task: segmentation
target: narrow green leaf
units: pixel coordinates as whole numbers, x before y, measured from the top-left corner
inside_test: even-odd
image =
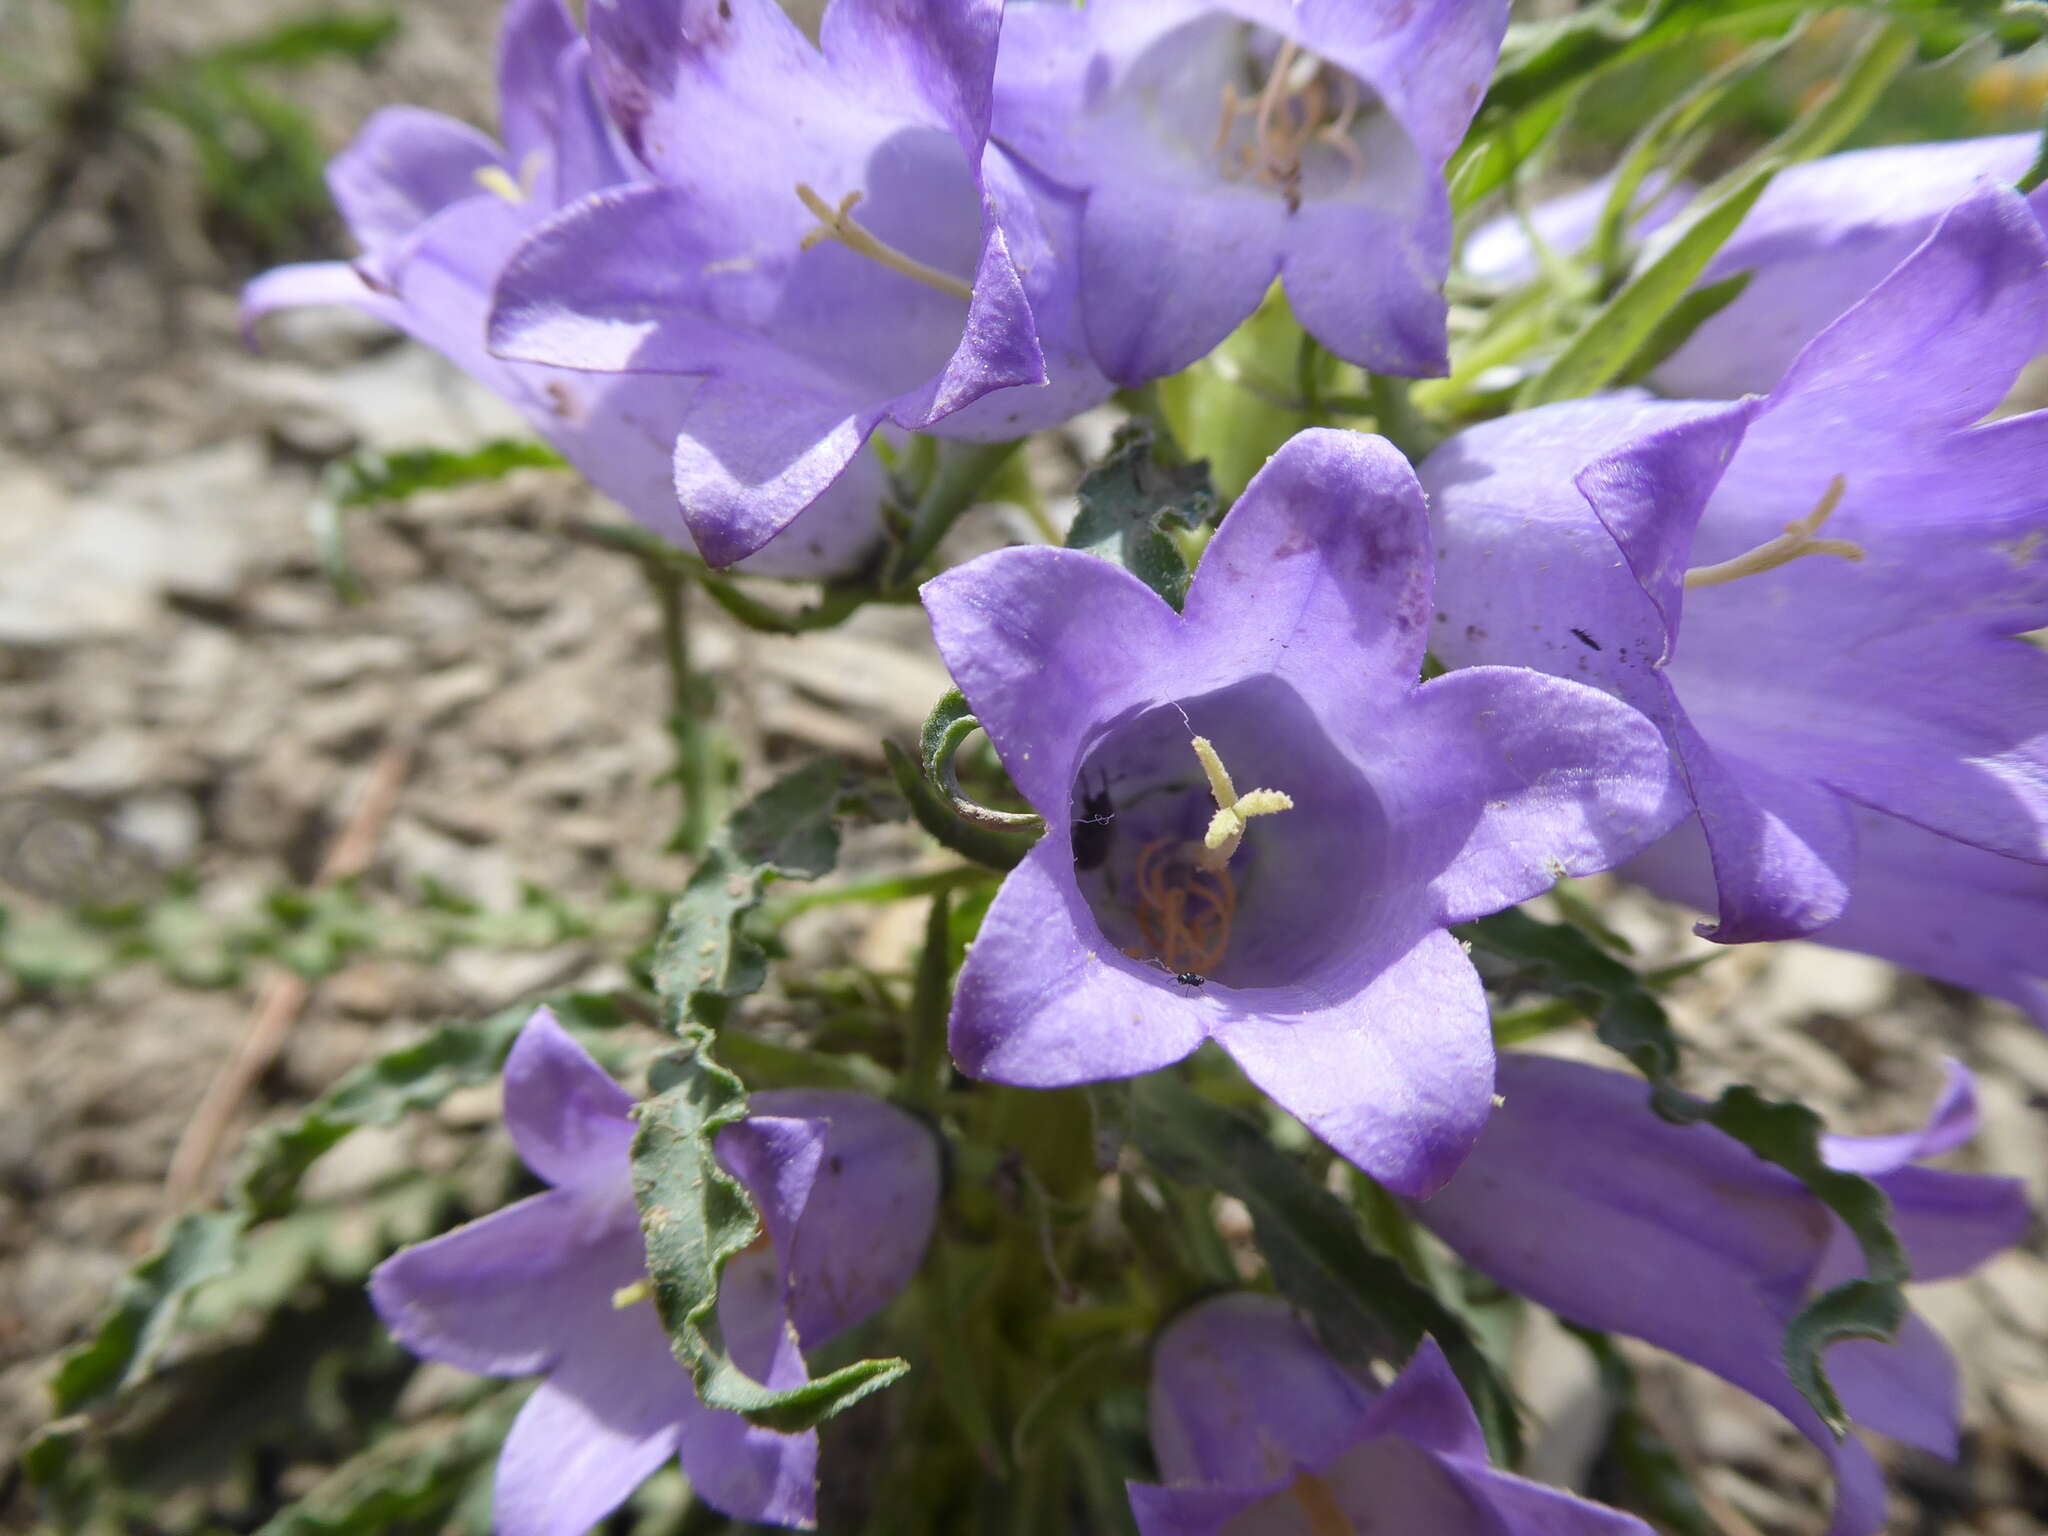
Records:
[[[1457,928],[1456,936],[1518,968],[1515,981],[1571,1003],[1594,1022],[1601,1041],[1625,1057],[1655,1084],[1664,1085],[1679,1067],[1679,1046],[1664,1010],[1634,971],[1600,949],[1587,935],[1570,925],[1542,923],[1520,909],[1511,909]]]
[[[1791,1173],[1846,1224],[1862,1250],[1868,1276],[1839,1285],[1815,1298],[1791,1322],[1784,1343],[1784,1361],[1795,1385],[1838,1439],[1847,1435],[1850,1422],[1825,1370],[1823,1356],[1830,1344],[1853,1337],[1895,1344],[1907,1310],[1899,1287],[1911,1277],[1909,1260],[1892,1226],[1889,1198],[1873,1180],[1827,1166],[1820,1148],[1824,1127],[1818,1115],[1804,1105],[1767,1100],[1750,1087],[1739,1085],[1726,1090],[1702,1111],[1705,1119],[1767,1161]]]
[[[1171,522],[1191,529],[1203,525],[1214,515],[1216,502],[1206,461],[1174,465],[1161,463],[1155,451],[1152,429],[1147,422],[1133,421],[1118,429],[1107,455],[1080,483],[1078,512],[1065,539],[1068,547],[1096,555],[1128,570],[1175,608],[1180,608],[1191,575],[1185,560],[1165,528]]]
[[[1690,291],[1660,320],[1615,382],[1624,385],[1640,382],[1677,353],[1701,327],[1740,297],[1755,276],[1754,270],[1744,270]]]
[[[69,1415],[146,1377],[173,1334],[182,1305],[194,1288],[228,1270],[245,1218],[238,1212],[196,1211],[176,1219],[155,1251],[130,1269],[117,1286],[111,1305],[91,1337],[65,1354],[50,1385],[56,1413]]]
[[[297,68],[337,58],[366,63],[399,34],[399,19],[393,11],[376,10],[355,12],[337,11],[296,18],[258,34],[222,45],[196,56],[194,63],[238,69],[254,67]]]
[[[717,1316],[718,1283],[728,1262],[757,1239],[761,1226],[742,1186],[718,1165],[713,1144],[718,1131],[746,1116],[746,1093],[739,1079],[712,1058],[710,1031],[685,1025],[682,1049],[661,1059],[654,1072],[655,1096],[641,1105],[632,1153],[633,1177],[656,1302],[677,1359],[689,1370],[706,1405],[744,1414],[754,1424],[788,1433],[809,1429],[907,1372],[907,1361],[862,1360],[792,1389],[770,1389],[743,1372],[731,1359]]]
[[[328,468],[328,486],[338,505],[347,508],[383,502],[403,501],[421,493],[499,480],[522,468],[560,468],[566,463],[559,454],[542,442],[501,438],[467,451],[426,448],[354,455]]]
[[[1410,1278],[1397,1261],[1368,1247],[1354,1214],[1335,1196],[1311,1181],[1294,1160],[1275,1148],[1256,1125],[1198,1095],[1170,1074],[1156,1073],[1134,1084],[1132,1132],[1137,1145],[1162,1172],[1177,1180],[1220,1190],[1243,1202],[1252,1215],[1257,1243],[1281,1291],[1314,1318],[1326,1344],[1341,1358],[1405,1357],[1425,1334],[1435,1337],[1470,1395],[1503,1466],[1515,1464],[1520,1433],[1511,1393],[1464,1324],[1441,1301]]]
[[[1522,409],[1595,393],[1621,377],[1759,198],[1779,167],[1774,160],[1757,169],[1731,191],[1704,203],[1679,236],[1610,300],[1556,359],[1523,389],[1517,403]]]

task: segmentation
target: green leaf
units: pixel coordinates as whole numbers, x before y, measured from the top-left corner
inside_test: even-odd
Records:
[[[520,1004],[479,1021],[445,1024],[418,1040],[356,1067],[292,1121],[263,1129],[253,1137],[237,1185],[237,1203],[250,1219],[273,1218],[290,1208],[307,1169],[336,1144],[362,1125],[391,1125],[410,1113],[437,1105],[456,1089],[494,1081],[518,1032],[534,1009]]]
[[[718,1288],[727,1262],[757,1239],[761,1226],[743,1187],[719,1167],[713,1147],[718,1130],[745,1117],[747,1095],[739,1079],[712,1058],[710,1032],[686,1025],[683,1049],[662,1058],[653,1075],[656,1096],[642,1104],[632,1151],[633,1181],[642,1221],[655,1300],[677,1359],[690,1371],[707,1406],[741,1413],[757,1425],[789,1434],[808,1429],[904,1375],[909,1365],[903,1360],[862,1360],[791,1389],[770,1389],[746,1374],[731,1359],[717,1317]]]
[[[1397,1261],[1368,1247],[1354,1215],[1337,1197],[1310,1180],[1296,1162],[1273,1146],[1256,1125],[1198,1095],[1170,1074],[1156,1072],[1133,1087],[1132,1134],[1138,1146],[1160,1170],[1176,1180],[1217,1189],[1243,1202],[1253,1218],[1257,1243],[1280,1291],[1314,1317],[1325,1343],[1342,1359],[1409,1354],[1425,1333],[1436,1338],[1471,1398],[1502,1465],[1513,1465],[1519,1448],[1519,1431],[1511,1392],[1464,1324],[1439,1299],[1412,1280]]]
[[[428,448],[358,454],[329,467],[329,489],[339,506],[348,507],[407,500],[421,493],[501,480],[521,468],[562,468],[566,461],[549,446],[533,440],[499,439],[465,451]]]
[[[947,691],[930,712],[921,732],[919,754],[915,761],[892,742],[884,742],[885,758],[895,782],[921,826],[945,846],[978,863],[997,869],[1013,868],[1043,833],[1044,824],[1037,815],[999,811],[973,801],[960,791],[954,762],[960,746],[980,727],[958,688]]]
[[[1744,270],[1690,291],[1659,321],[1615,382],[1621,385],[1636,383],[1647,377],[1679,351],[1705,323],[1739,298],[1755,275],[1753,270]]]
[[[258,1528],[257,1536],[378,1536],[396,1530],[449,1530],[448,1516],[470,1482],[494,1462],[527,1391],[521,1384],[491,1389],[480,1402],[459,1413],[442,1415],[391,1433],[324,1475],[309,1491]]]
[[[1704,202],[1682,233],[1618,292],[1540,375],[1530,381],[1517,399],[1518,407],[1527,408],[1595,393],[1622,376],[1757,201],[1778,169],[1778,162],[1770,160],[1731,190]]]
[[[1910,1278],[1910,1261],[1891,1224],[1890,1201],[1873,1180],[1827,1166],[1820,1147],[1824,1126],[1819,1116],[1804,1105],[1765,1099],[1750,1087],[1739,1085],[1726,1089],[1713,1104],[1702,1106],[1702,1117],[1764,1159],[1794,1175],[1841,1219],[1860,1243],[1868,1277],[1849,1281],[1817,1296],[1791,1322],[1784,1343],[1784,1359],[1793,1382],[1838,1439],[1847,1435],[1850,1422],[1825,1371],[1823,1356],[1830,1344],[1855,1337],[1894,1344],[1907,1311],[1899,1286]]]
[[[354,12],[336,11],[294,19],[251,37],[237,40],[198,55],[195,61],[208,66],[298,68],[336,58],[367,62],[398,35],[399,21],[395,12],[379,10]]]
[[[1167,466],[1157,459],[1150,423],[1135,420],[1118,429],[1102,462],[1083,478],[1079,487],[1079,509],[1066,538],[1067,547],[1093,554],[1129,571],[1178,610],[1191,577],[1187,563],[1165,527],[1172,522],[1190,529],[1204,525],[1214,514],[1216,502],[1206,461]]]
[[[844,763],[830,757],[815,760],[787,774],[731,814],[726,841],[735,859],[789,878],[816,879],[835,867],[841,843],[837,819],[847,805],[852,790]]]
[[[117,1287],[110,1308],[91,1337],[64,1355],[50,1387],[57,1414],[70,1414],[136,1383],[148,1374],[174,1332],[183,1303],[196,1286],[228,1271],[245,1218],[239,1213],[198,1210],[175,1220],[157,1249],[127,1272]]]
[[[1587,935],[1571,925],[1542,923],[1520,909],[1511,909],[1455,929],[1458,937],[1516,967],[1515,983],[1544,991],[1573,1005],[1594,1022],[1601,1041],[1624,1056],[1655,1084],[1664,1085],[1679,1066],[1679,1044],[1661,1005],[1633,970],[1601,950]]]

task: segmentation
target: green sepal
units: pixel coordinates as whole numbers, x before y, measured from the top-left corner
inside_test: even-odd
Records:
[[[807,1430],[905,1374],[909,1364],[899,1359],[859,1361],[792,1389],[774,1390],[746,1375],[730,1358],[717,1317],[718,1284],[728,1262],[758,1238],[761,1224],[743,1187],[719,1166],[713,1149],[718,1131],[746,1117],[746,1090],[738,1078],[713,1058],[711,1032],[695,1025],[684,1027],[682,1049],[660,1058],[650,1077],[656,1094],[640,1106],[632,1151],[633,1185],[639,1207],[655,1301],[678,1361],[690,1372],[705,1405],[742,1414],[753,1424],[788,1434]]]
[[[1156,453],[1152,426],[1144,421],[1133,421],[1118,429],[1102,462],[1085,475],[1078,489],[1079,509],[1066,538],[1067,547],[1098,556],[1126,569],[1178,611],[1191,578],[1188,564],[1166,528],[1172,522],[1190,530],[1202,526],[1215,514],[1216,500],[1206,460],[1180,464],[1163,464]]]
[[[1045,824],[1037,815],[1000,811],[977,803],[961,793],[954,764],[958,749],[980,726],[959,689],[949,690],[932,709],[921,731],[916,760],[891,742],[884,742],[885,759],[897,786],[921,826],[949,849],[988,867],[1005,870],[1015,866],[1043,834]]]
[[[1275,1147],[1255,1124],[1197,1094],[1169,1073],[1156,1073],[1133,1084],[1131,1131],[1138,1146],[1155,1166],[1174,1179],[1219,1190],[1243,1202],[1253,1218],[1256,1241],[1281,1292],[1312,1316],[1324,1341],[1340,1359],[1358,1360],[1397,1351],[1404,1358],[1426,1334],[1435,1337],[1474,1404],[1497,1460],[1510,1467],[1519,1459],[1520,1433],[1512,1392],[1463,1321],[1409,1276],[1397,1260],[1368,1246],[1355,1215],[1335,1196],[1312,1181],[1293,1159]]]

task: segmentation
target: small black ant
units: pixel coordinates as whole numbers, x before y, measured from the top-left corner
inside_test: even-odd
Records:
[[[1585,645],[1596,652],[1604,649],[1601,645],[1583,630],[1575,627],[1569,631]]]
[[[1107,861],[1113,837],[1115,810],[1105,778],[1101,787],[1092,791],[1084,790],[1080,816],[1072,823],[1071,836],[1075,869],[1086,872],[1100,867]]]
[[[1174,979],[1180,986],[1198,990],[1206,984],[1206,977],[1193,972],[1181,972],[1175,974]]]

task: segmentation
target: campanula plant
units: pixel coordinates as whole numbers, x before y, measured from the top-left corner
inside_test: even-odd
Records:
[[[1953,1051],[1981,1068],[2026,1042],[1976,1002],[1920,990],[1909,1019],[1837,1017],[1807,1040],[1699,1027],[1763,1003],[1739,960],[1701,969],[1683,902],[1726,944],[1815,937],[2048,1013],[2048,423],[2029,369],[2048,341],[2048,153],[1986,121],[1930,145],[1888,82],[1982,33],[1948,68],[2048,36],[2041,7],[1877,5],[1808,28],[1797,5],[1593,4],[1530,21],[1498,0],[638,0],[510,0],[499,58],[497,137],[414,107],[380,111],[330,168],[355,255],[258,277],[244,311],[345,303],[389,321],[484,381],[649,530],[571,529],[638,562],[660,607],[645,633],[687,812],[662,889],[630,891],[631,942],[536,891],[584,989],[400,1041],[253,1146],[226,1208],[185,1211],[52,1378],[57,1416],[24,1463],[60,1528],[655,1536],[775,1527],[900,1536],[1695,1536],[1739,1475],[1817,1530],[1828,1489],[1775,1465],[1715,1466],[1688,1374],[1633,1380],[1656,1349],[1733,1383],[1718,1399],[1806,1438],[1832,1466],[1831,1536],[1873,1536],[1926,1480],[1887,1477],[1887,1440],[1964,1462],[1940,1495],[2003,1530],[2021,1437],[1971,1431],[2025,1396],[1962,1386],[2019,1364],[1938,1340],[1903,1287],[1987,1270],[2002,1297],[2030,1283],[2021,1095],[1955,1067],[1924,1129],[1888,1089]],[[337,1140],[456,1094],[388,1185],[333,1197],[309,1171]],[[232,1487],[161,1489],[163,1467],[213,1465],[223,1376],[261,1354],[251,1403],[305,1402],[234,1446]],[[1598,1364],[1566,1426],[1538,1417],[1559,1320]],[[301,965],[339,925],[325,900],[272,903],[297,929],[262,951]],[[1855,62],[1787,115],[1756,98],[1845,43]],[[912,680],[944,666],[923,730],[874,739]],[[154,945],[177,925],[95,912],[103,944]],[[814,598],[726,579],[732,566],[820,583]],[[590,1055],[648,1067],[637,1099]],[[500,1079],[509,1149],[476,1111]],[[1828,1110],[1734,1082],[1754,1069]]]

